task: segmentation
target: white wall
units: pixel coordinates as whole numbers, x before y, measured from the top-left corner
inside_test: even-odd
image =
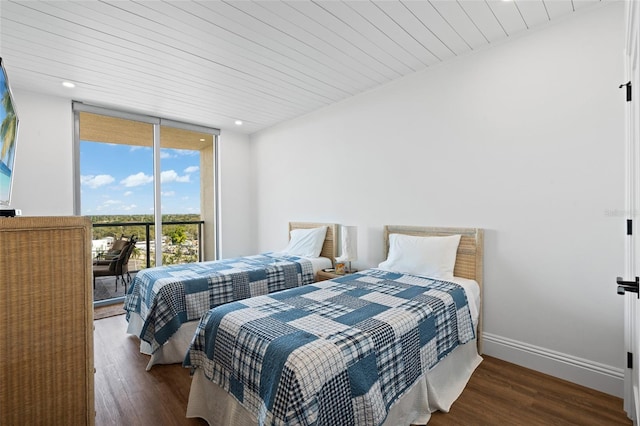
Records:
[[[624,98],[618,86],[623,80],[623,7],[620,3],[588,11],[555,25],[409,77],[252,136],[256,192],[256,219],[259,251],[285,246],[288,220],[326,221],[358,226],[358,269],[373,266],[383,260],[382,229],[383,224],[481,227],[485,229],[484,326],[486,353],[617,395],[622,395],[623,341],[622,332],[623,298],[617,296],[613,278],[623,272],[624,218],[609,213],[624,206]]]
[[[24,90],[19,90],[14,87],[12,91],[14,95],[20,120],[16,157],[15,177],[11,208],[21,209],[24,216],[73,215],[73,113],[70,99],[47,96]],[[221,134],[219,143],[220,159],[221,238],[221,252],[227,257],[255,252],[251,231],[251,173],[248,136],[226,131]]]
[[[15,173],[11,204],[10,208],[21,209],[24,216],[73,215],[73,117],[70,100],[54,97],[40,95],[32,92],[12,88],[19,120],[19,130],[16,151]]]
[[[220,169],[220,200],[221,218],[220,223],[221,227],[220,234],[220,258],[228,258],[252,254],[256,253],[256,241],[253,230],[252,173],[249,136],[224,130],[219,137]]]

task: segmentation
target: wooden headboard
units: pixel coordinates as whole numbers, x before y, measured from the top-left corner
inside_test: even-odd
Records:
[[[454,276],[476,280],[480,289],[480,299],[477,340],[479,353],[482,353],[482,319],[483,315],[482,311],[483,289],[483,229],[477,228],[458,228],[436,227],[404,226],[388,225],[384,227],[385,258],[387,257],[389,248],[389,234],[393,233],[424,237],[433,236],[438,236],[461,235],[460,241],[457,252],[456,261],[454,269]]]
[[[323,226],[328,227],[320,256],[330,258],[333,264],[337,255],[337,224],[333,223],[323,223],[301,222],[289,222],[289,239],[290,237],[290,231],[296,229],[304,229],[317,228]]]

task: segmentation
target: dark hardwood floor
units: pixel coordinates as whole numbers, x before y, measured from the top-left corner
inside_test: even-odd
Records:
[[[517,366],[485,355],[484,360],[474,374],[463,394],[453,405],[450,413],[433,413],[429,426],[455,425],[633,425],[623,412],[621,399]],[[189,419],[185,418],[190,382],[189,371],[178,365],[156,365],[150,372],[144,371],[149,358],[139,353],[137,339],[125,334],[126,324],[124,315],[95,320],[95,364],[96,426],[113,425],[165,426],[176,425],[207,425],[202,419]]]
[[[95,327],[94,341],[95,379],[96,426],[113,425],[165,426],[178,425],[206,425],[205,421],[198,419],[189,419],[185,418],[190,384],[189,370],[177,365],[157,365],[149,373],[145,370],[149,357],[139,352],[139,341],[134,337],[126,335],[126,322],[124,314],[94,321]]]
[[[632,425],[623,409],[622,399],[531,370],[488,356],[483,356],[484,360],[476,370],[463,393],[453,405],[449,413],[434,413],[429,424],[437,426],[450,425],[524,425],[528,426],[569,425],[594,426],[617,425]]]

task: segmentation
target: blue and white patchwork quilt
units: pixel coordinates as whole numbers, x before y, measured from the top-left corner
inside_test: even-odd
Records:
[[[475,334],[465,290],[457,284],[415,276],[371,269],[362,272],[285,291],[231,303],[210,310],[201,320],[184,362],[185,367],[201,368],[205,376],[234,396],[263,425],[379,425],[384,421],[392,404],[430,369],[455,348],[474,339]]]
[[[158,267],[141,270],[136,275],[125,298],[124,308],[127,312],[127,320],[133,312],[138,314],[144,322],[139,338],[150,344],[153,353],[165,343],[185,322],[198,320],[211,308],[230,302],[309,284],[315,281],[312,262],[301,257],[279,253],[263,253],[263,254],[223,260]]]

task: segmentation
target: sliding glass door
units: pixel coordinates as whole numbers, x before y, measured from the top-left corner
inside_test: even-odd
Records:
[[[162,227],[166,242],[167,249],[163,251],[162,264],[182,263],[200,260],[207,258],[212,259],[216,257],[207,255],[215,253],[215,244],[206,244],[214,239],[203,239],[202,236],[215,234],[214,220],[206,221],[199,225],[195,223],[205,217],[215,218],[214,175],[215,151],[214,134],[201,132],[199,128],[191,128],[181,123],[163,121],[160,127],[160,200],[162,215]]]
[[[126,113],[74,103],[76,168],[75,214],[91,216],[93,223],[93,259],[102,259],[113,255],[114,242],[123,237],[136,239],[135,248],[128,260],[128,275],[96,279],[95,295],[98,300],[115,301],[124,296],[124,285],[116,285],[117,280],[128,280],[129,276],[144,268],[162,265],[215,259],[216,235],[216,151],[218,130],[157,118]]]

